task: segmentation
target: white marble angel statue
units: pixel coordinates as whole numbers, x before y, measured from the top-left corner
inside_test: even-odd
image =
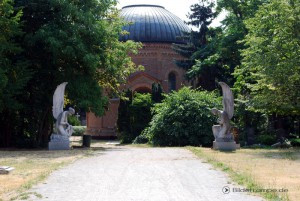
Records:
[[[74,109],[70,107],[67,111],[63,111],[64,101],[64,94],[65,88],[68,83],[67,82],[61,83],[63,84],[58,85],[55,91],[53,98],[53,116],[56,120],[55,126],[57,134],[60,135],[67,137],[69,137],[71,136],[73,132],[73,128],[72,125],[69,124],[67,120],[69,115],[73,115],[75,114],[75,110]]]
[[[212,128],[215,139],[221,138],[225,138],[232,139],[233,137],[232,133],[231,132],[231,128],[230,121],[233,116],[234,108],[234,98],[232,92],[230,88],[227,84],[223,82],[219,82],[220,86],[222,87],[223,97],[223,102],[222,100],[223,106],[223,110],[219,110],[215,108],[212,109],[211,112],[219,117],[218,120],[219,125],[214,125]]]

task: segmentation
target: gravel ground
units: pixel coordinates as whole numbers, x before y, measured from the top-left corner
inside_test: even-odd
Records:
[[[31,196],[30,200],[63,201],[200,201],[205,200],[216,201],[220,200],[241,201],[253,201],[264,200],[261,198],[248,195],[244,193],[231,193],[225,194],[221,191],[225,185],[231,189],[238,186],[231,183],[228,177],[222,172],[213,169],[211,165],[203,162],[197,158],[190,152],[182,148],[136,148],[130,147],[114,146],[89,158],[82,159],[70,165],[51,174],[49,178],[43,183],[31,189],[31,192],[42,195],[42,198]]]

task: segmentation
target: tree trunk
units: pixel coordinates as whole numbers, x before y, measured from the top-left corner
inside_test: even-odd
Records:
[[[286,138],[286,131],[284,127],[284,117],[279,115],[276,115],[275,118],[275,126],[277,139],[281,140],[285,138]]]
[[[247,145],[253,145],[255,142],[255,129],[254,129],[252,124],[251,121],[251,115],[246,111],[245,110],[244,116],[244,120],[245,130],[246,134],[245,139],[247,143]]]
[[[7,147],[11,146],[11,142],[13,130],[12,131],[11,123],[14,121],[12,121],[10,113],[8,111],[4,111],[1,115],[2,115],[0,126],[0,133],[1,131],[0,140],[0,147]],[[3,114],[5,114],[4,116]]]
[[[48,107],[42,115],[39,127],[38,137],[37,138],[37,142],[39,146],[46,147],[48,142],[49,136],[51,131],[50,120],[51,114],[50,111],[52,110]]]

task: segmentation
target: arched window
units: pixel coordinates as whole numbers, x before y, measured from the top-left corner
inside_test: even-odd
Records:
[[[172,90],[176,90],[176,77],[175,73],[171,72],[168,76],[168,89],[170,93]]]

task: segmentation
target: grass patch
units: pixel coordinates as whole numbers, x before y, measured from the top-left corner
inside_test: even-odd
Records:
[[[26,192],[19,194],[20,195],[14,197],[10,199],[10,201],[19,200],[27,200],[31,198],[32,196],[32,195],[36,197],[37,198],[41,199],[44,197],[40,194],[35,192]]]
[[[196,155],[211,164],[216,168],[226,172],[232,179],[232,180],[248,189],[287,189],[289,192],[258,192],[258,194],[269,200],[280,200],[287,201],[289,200],[296,201],[300,200],[300,170],[299,166],[300,162],[300,149],[287,149],[283,150],[267,149],[241,149],[234,152],[223,152],[212,150],[207,148],[191,147],[186,147]]]
[[[54,171],[62,167],[74,162],[80,158],[92,156],[96,154],[105,150],[102,145],[96,142],[91,144],[91,148],[78,148],[69,150],[59,151],[37,150],[0,150],[0,166],[10,166],[16,169],[7,175],[0,175],[0,201],[17,200],[25,200],[34,195],[39,199],[39,194],[33,192],[26,192],[30,189],[35,185],[43,181]],[[71,140],[73,145],[80,145],[81,138],[72,136],[70,140]]]

